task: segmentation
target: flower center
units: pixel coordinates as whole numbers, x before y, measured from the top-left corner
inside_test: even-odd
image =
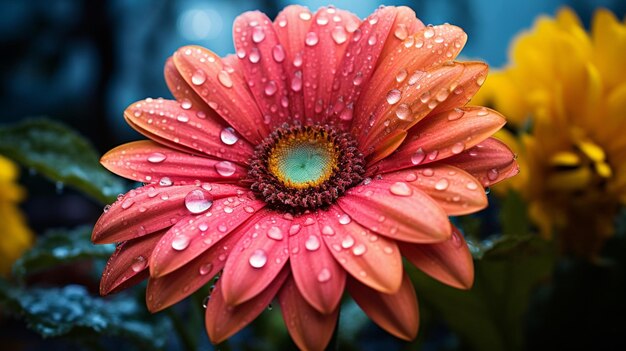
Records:
[[[252,190],[272,207],[293,213],[297,213],[330,205],[349,188],[359,183],[363,178],[365,162],[356,145],[356,141],[348,133],[338,132],[329,126],[290,126],[286,125],[272,132],[257,148],[251,160],[248,175]]]

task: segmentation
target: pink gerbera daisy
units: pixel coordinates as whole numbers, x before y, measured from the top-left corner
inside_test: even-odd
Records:
[[[518,168],[510,149],[490,136],[506,122],[500,114],[487,108],[464,106],[483,83],[488,67],[482,62],[453,62],[466,41],[466,33],[452,25],[424,26],[408,7],[382,7],[362,21],[349,12],[329,7],[313,13],[301,6],[289,6],[273,22],[261,12],[247,12],[237,18],[234,27],[236,54],[222,58],[203,48],[194,46],[180,48],[165,64],[165,79],[176,100],[148,99],[133,104],[124,112],[128,124],[152,140],[132,142],[113,149],[102,158],[102,164],[114,173],[147,184],[126,193],[104,213],[95,226],[92,240],[97,243],[121,242],[106,267],[101,283],[101,294],[110,294],[149,277],[146,302],[152,312],[175,304],[221,274],[206,308],[206,328],[212,342],[221,342],[254,320],[276,296],[290,335],[301,349],[324,349],[337,323],[340,301],[345,289],[375,323],[400,339],[415,338],[419,320],[415,291],[403,268],[402,256],[435,279],[458,288],[469,288],[473,281],[473,262],[462,235],[450,223],[448,217],[476,212],[488,204],[483,188],[515,174]]]

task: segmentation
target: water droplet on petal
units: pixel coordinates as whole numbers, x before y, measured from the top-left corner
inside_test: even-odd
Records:
[[[256,48],[252,48],[248,57],[249,61],[252,63],[258,63],[260,60],[260,53],[258,49]]]
[[[151,154],[150,154],[147,159],[149,163],[158,163],[162,162],[166,159],[166,155],[162,153],[156,152]]]
[[[121,205],[122,209],[127,209],[131,207],[134,203],[134,200],[130,199],[132,198],[128,198],[124,200]]]
[[[138,257],[134,258],[131,268],[135,273],[137,273],[145,269],[147,265],[147,260],[142,256],[136,256]]]
[[[272,239],[275,240],[282,240],[283,238],[283,233],[282,231],[279,227],[273,226],[267,231],[267,236]]]
[[[408,75],[408,73],[406,69],[401,69],[396,75],[396,81],[399,83],[403,82],[406,78]]]
[[[274,46],[272,50],[272,56],[275,61],[279,63],[283,62],[285,59],[285,53],[284,49],[282,45],[278,44],[279,45]]]
[[[494,181],[498,178],[499,174],[498,170],[495,167],[487,172],[487,177],[490,181]]]
[[[314,251],[320,248],[320,242],[317,236],[313,235],[310,235],[306,241],[305,244],[305,248],[310,251]]]
[[[233,83],[229,73],[227,71],[223,70],[221,70],[218,74],[218,80],[224,87],[231,88],[233,85]]]
[[[299,224],[292,224],[289,230],[289,235],[294,235],[298,233],[301,229],[301,225]]]
[[[169,177],[162,177],[159,181],[159,185],[162,186],[170,186],[174,183],[172,181]]]
[[[202,223],[198,225],[198,229],[201,231],[204,231],[208,230],[208,224],[206,223]]]
[[[449,181],[445,178],[442,178],[436,182],[435,185],[435,189],[441,191],[445,190],[447,189],[449,185]]]
[[[448,120],[451,121],[457,120],[461,118],[464,115],[464,111],[458,108],[455,108],[448,113]]]
[[[300,19],[307,21],[310,20],[312,16],[311,13],[307,12],[301,12],[299,15]]]
[[[432,27],[427,27],[423,34],[426,39],[432,38],[435,34],[435,33]]]
[[[208,263],[201,265],[199,268],[199,274],[201,275],[205,275],[212,271],[213,266],[212,263]]]
[[[420,147],[411,157],[411,161],[413,165],[418,165],[421,163],[422,163],[426,156],[424,150]]]
[[[329,281],[331,277],[331,273],[329,269],[325,268],[324,268],[318,273],[317,280],[321,283]]]
[[[368,38],[368,44],[371,46],[375,45],[377,42],[377,36],[374,34],[372,35]]]
[[[402,40],[406,39],[408,35],[408,31],[406,25],[403,23],[401,23],[397,25],[394,31],[394,35],[397,39]]]
[[[254,268],[262,268],[267,262],[267,255],[265,251],[261,249],[256,249],[252,254],[249,259],[249,264]]]
[[[265,38],[265,33],[262,27],[258,26],[252,28],[252,41],[256,43],[258,43],[262,42]]]
[[[397,89],[393,89],[388,92],[386,98],[388,103],[392,105],[397,103],[401,98],[401,92]]]
[[[183,99],[181,102],[181,108],[187,110],[191,108],[192,106],[192,105],[191,101],[187,99]]]
[[[305,44],[308,46],[314,46],[319,42],[319,38],[316,32],[310,32],[306,34],[305,40]]]
[[[396,182],[390,186],[390,192],[395,195],[400,196],[408,196],[412,195],[412,191],[413,192],[411,188],[407,183],[403,182]]]
[[[175,237],[172,242],[171,245],[174,250],[181,251],[185,249],[189,246],[190,242],[190,238],[188,236],[182,235],[178,235],[180,236]]]
[[[339,223],[345,225],[350,223],[351,221],[351,217],[347,214],[343,214],[338,218]]]
[[[329,225],[325,225],[322,229],[322,234],[327,235],[334,235],[335,233],[333,228]]]
[[[239,139],[237,135],[232,127],[225,127],[220,133],[220,139],[224,144],[228,145],[232,145],[236,143]]]
[[[403,103],[397,106],[395,113],[398,119],[410,122],[414,120],[413,114],[411,112],[410,108],[407,104]]]
[[[197,86],[202,85],[206,80],[206,73],[202,70],[198,70],[192,75],[191,79],[192,83],[193,84]]]
[[[187,123],[189,121],[189,117],[184,113],[182,113],[178,115],[176,119],[180,122],[183,123]]]
[[[479,187],[478,186],[475,182],[469,182],[466,184],[466,188],[470,190],[475,190]]]
[[[217,163],[214,165],[216,172],[222,176],[226,177],[230,176],[234,174],[236,170],[235,165],[229,161],[221,161]]]
[[[465,145],[461,142],[457,142],[459,143],[455,143],[451,148],[451,152],[454,154],[458,154],[461,153],[465,149]]]
[[[352,251],[355,256],[360,256],[364,254],[367,250],[366,246],[362,244],[359,244],[353,247]]]
[[[184,200],[186,208],[192,213],[196,214],[201,213],[207,210],[212,206],[213,202],[213,198],[210,193],[203,189],[196,189],[191,191],[186,195]]]
[[[352,236],[348,235],[342,240],[341,247],[344,247],[342,248],[347,249],[353,246],[355,242],[354,238]]]
[[[331,33],[331,35],[336,44],[342,44],[347,41],[347,35],[345,30],[344,27],[340,26],[336,26]]]
[[[267,96],[271,96],[275,94],[277,90],[277,84],[272,80],[271,80],[267,82],[265,86],[264,91]]]

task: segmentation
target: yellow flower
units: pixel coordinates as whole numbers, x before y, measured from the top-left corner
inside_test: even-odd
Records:
[[[25,194],[23,189],[15,183],[18,176],[18,168],[14,163],[0,155],[0,276],[5,276],[10,272],[11,266],[15,260],[21,256],[23,252],[31,246],[33,242],[33,235],[26,223],[22,213],[17,206],[17,203],[22,200]]]
[[[588,257],[597,253],[606,238],[613,234],[613,220],[620,206],[626,202],[626,140],[623,136],[626,124],[626,24],[621,22],[609,11],[600,8],[594,16],[591,33],[587,33],[572,10],[566,8],[559,11],[556,18],[543,17],[538,19],[533,30],[519,36],[512,47],[510,62],[506,68],[491,75],[473,103],[489,102],[508,117],[511,126],[517,129],[520,161],[523,177],[516,177],[516,182],[509,185],[519,190],[529,202],[531,216],[546,237],[558,232],[561,247],[565,253]]]

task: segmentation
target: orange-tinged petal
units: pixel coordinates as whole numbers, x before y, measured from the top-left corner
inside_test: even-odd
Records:
[[[436,72],[440,70],[435,68],[445,62],[453,59],[460,51],[466,40],[466,34],[457,27],[449,25],[438,26],[421,28],[418,32],[407,37],[397,50],[391,52],[376,69],[372,80],[378,83],[369,85],[358,102],[353,129],[355,135],[359,135],[362,131],[369,130],[372,119],[383,120],[382,114],[387,110],[405,103],[410,104],[429,91],[421,89],[419,94],[411,93],[418,86],[422,89],[423,79],[427,75],[423,72],[431,71]],[[449,90],[450,86],[442,86],[429,93],[435,96],[442,88]],[[381,97],[386,97],[393,103],[391,107],[387,102],[380,104]],[[445,82],[449,85],[455,83],[455,79],[447,77]],[[402,118],[418,120],[416,117],[405,116]],[[406,97],[401,101],[397,100],[400,96]],[[404,112],[400,109],[401,117]],[[411,100],[404,101],[407,97]]]
[[[400,146],[396,152],[375,166],[378,173],[384,173],[400,169],[422,165],[438,160],[442,160],[448,157],[459,154],[488,138],[505,124],[506,120],[498,112],[482,107],[462,107],[426,118],[411,129],[404,144]]]
[[[488,202],[485,192],[478,180],[463,170],[456,167],[444,164],[439,164],[432,167],[407,169],[390,173],[384,175],[384,179],[402,182],[421,190],[435,200],[448,215],[455,216],[473,213],[483,209],[487,206]]]
[[[356,16],[346,11],[338,10],[334,8],[321,8],[314,14],[311,25],[304,39],[305,43],[303,54],[303,71],[305,114],[308,120],[315,122],[323,121],[332,108],[344,108],[349,113],[353,106],[345,106],[345,103],[337,102],[335,106],[331,106],[330,102],[334,95],[332,78],[336,73],[352,38],[352,34],[347,28],[357,28],[359,21]]]
[[[455,108],[465,106],[479,90],[484,83],[486,79],[489,68],[488,65],[482,62],[463,62],[464,69],[461,75],[450,89],[450,91],[444,91],[439,93],[443,94],[438,98],[443,99],[447,93],[447,97],[435,107],[431,113],[434,114],[442,113]]]
[[[279,293],[278,297],[281,308],[282,315],[290,335],[293,340],[301,350],[324,350],[328,344],[332,336],[338,318],[339,310],[338,308],[327,314],[323,314],[308,304],[306,299],[302,296],[291,276],[284,284]]]
[[[339,304],[344,291],[346,274],[345,270],[340,266],[324,243],[321,234],[320,228],[315,215],[304,215],[295,219],[289,230],[290,265],[294,280],[305,300],[319,312],[327,314],[333,312]]]
[[[248,87],[240,67],[231,67],[225,65],[220,57],[207,49],[197,46],[187,46],[181,48],[173,54],[174,64],[184,79],[205,102],[246,139],[253,144],[258,144],[268,133],[266,126],[263,122],[263,118],[254,98]]]
[[[232,306],[240,305],[260,294],[269,286],[285,265],[289,259],[288,242],[288,234],[292,221],[275,212],[270,212],[261,215],[254,228],[245,233],[233,249],[227,260],[222,276],[222,293],[225,303]]]
[[[212,246],[188,263],[176,270],[168,274],[158,278],[152,277],[148,280],[148,285],[146,291],[146,302],[148,309],[152,312],[156,312],[164,309],[180,301],[196,291],[211,280],[217,273],[223,269],[227,258],[235,244],[241,237],[255,223],[250,221],[240,227],[234,232],[228,235],[217,244]]]
[[[404,340],[412,340],[416,337],[419,326],[419,312],[417,298],[415,291],[408,275],[403,273],[402,283],[398,291],[393,294],[386,294],[372,289],[360,283],[353,279],[348,280],[347,288],[350,294],[361,308],[375,323],[388,332]]]
[[[508,146],[494,138],[489,138],[458,155],[440,161],[440,163],[448,164],[462,169],[469,173],[479,181],[484,187],[491,186],[515,175],[519,172],[519,166],[515,160],[515,156]]]
[[[445,65],[437,66],[428,71],[415,73],[411,78],[416,77],[414,82],[410,77],[399,89],[393,89],[385,92],[381,95],[386,97],[383,103],[377,104],[374,110],[369,114],[372,119],[366,124],[364,129],[352,131],[357,138],[359,144],[365,155],[369,155],[373,147],[387,138],[395,130],[407,130],[428,115],[439,103],[436,93],[442,91],[449,91],[451,87],[464,70],[464,65],[459,63],[452,63]]]
[[[220,343],[239,331],[253,320],[262,312],[266,309],[283,284],[288,275],[288,269],[283,269],[270,285],[253,298],[237,306],[232,306],[226,303],[223,297],[222,288],[222,278],[218,281],[209,301],[207,305],[205,316],[205,326],[210,339],[215,344]]]
[[[326,211],[318,211],[318,221],[323,240],[335,258],[344,269],[356,279],[376,290],[391,293],[396,292],[400,286],[402,271],[402,262],[398,247],[395,242],[370,231],[367,227],[362,226],[349,216],[337,206],[332,206]]]
[[[346,50],[344,58],[340,64],[334,77],[333,88],[334,92],[330,104],[331,108],[326,122],[339,124],[344,128],[348,128],[352,122],[352,109],[358,106],[357,101],[364,87],[370,84],[372,75],[378,63],[379,58],[395,19],[397,13],[394,7],[384,7],[378,9],[365,20],[360,25],[354,32]]]
[[[141,182],[154,183],[163,178],[168,178],[175,185],[189,184],[198,181],[236,182],[247,174],[247,169],[238,164],[218,159],[197,156],[177,151],[148,140],[142,140],[121,145],[107,152],[101,159],[102,165],[112,172],[126,178]]]
[[[237,231],[237,228],[266,205],[263,201],[251,199],[247,196],[233,196],[218,201],[214,200],[209,209],[197,215],[191,216],[173,226],[161,239],[156,246],[150,259],[150,273],[152,277],[160,277],[176,270],[200,255],[214,245],[218,245],[221,239]]]
[[[126,241],[118,245],[115,251],[109,259],[103,272],[100,284],[100,294],[104,296],[125,289],[138,283],[148,277],[148,261],[154,246],[161,236],[166,231],[161,231],[132,240]]]
[[[398,49],[400,44],[407,38],[423,28],[424,28],[424,24],[417,18],[415,12],[410,8],[406,6],[394,7],[397,13],[394,21],[381,54],[381,64],[387,61],[387,56],[391,53]]]
[[[445,212],[437,202],[421,190],[410,186],[403,181],[398,181],[382,179],[376,179],[348,190],[344,196],[338,199],[338,205],[355,221],[369,229],[393,239],[417,243],[431,243],[443,241],[450,237],[450,223]]]
[[[400,245],[402,255],[418,268],[427,274],[443,283],[459,289],[469,289],[473,285],[474,277],[474,271],[473,260],[463,236],[457,228],[453,227],[452,237],[448,240],[444,242],[435,244],[425,245],[404,243]]]
[[[233,25],[233,35],[235,46],[248,86],[260,109],[265,123],[269,126],[270,130],[290,120],[288,84],[284,78],[286,74],[285,68],[285,50],[279,40],[271,20],[264,14],[258,11],[245,12],[237,17]]]
[[[109,207],[96,223],[92,235],[92,241],[97,244],[118,242],[128,240],[152,233],[171,226],[178,220],[191,214],[185,206],[185,197],[191,192],[202,188],[196,185],[174,186],[147,185],[130,191]],[[204,183],[203,188],[211,187],[210,193],[214,200],[229,196],[233,196],[246,189],[234,185],[222,184],[212,184]]]
[[[246,161],[252,153],[252,147],[233,130],[224,123],[219,123],[206,117],[201,110],[182,102],[160,99],[146,99],[129,106],[124,113],[124,117],[131,127],[157,142],[172,148],[195,154],[199,153],[242,163]]]

